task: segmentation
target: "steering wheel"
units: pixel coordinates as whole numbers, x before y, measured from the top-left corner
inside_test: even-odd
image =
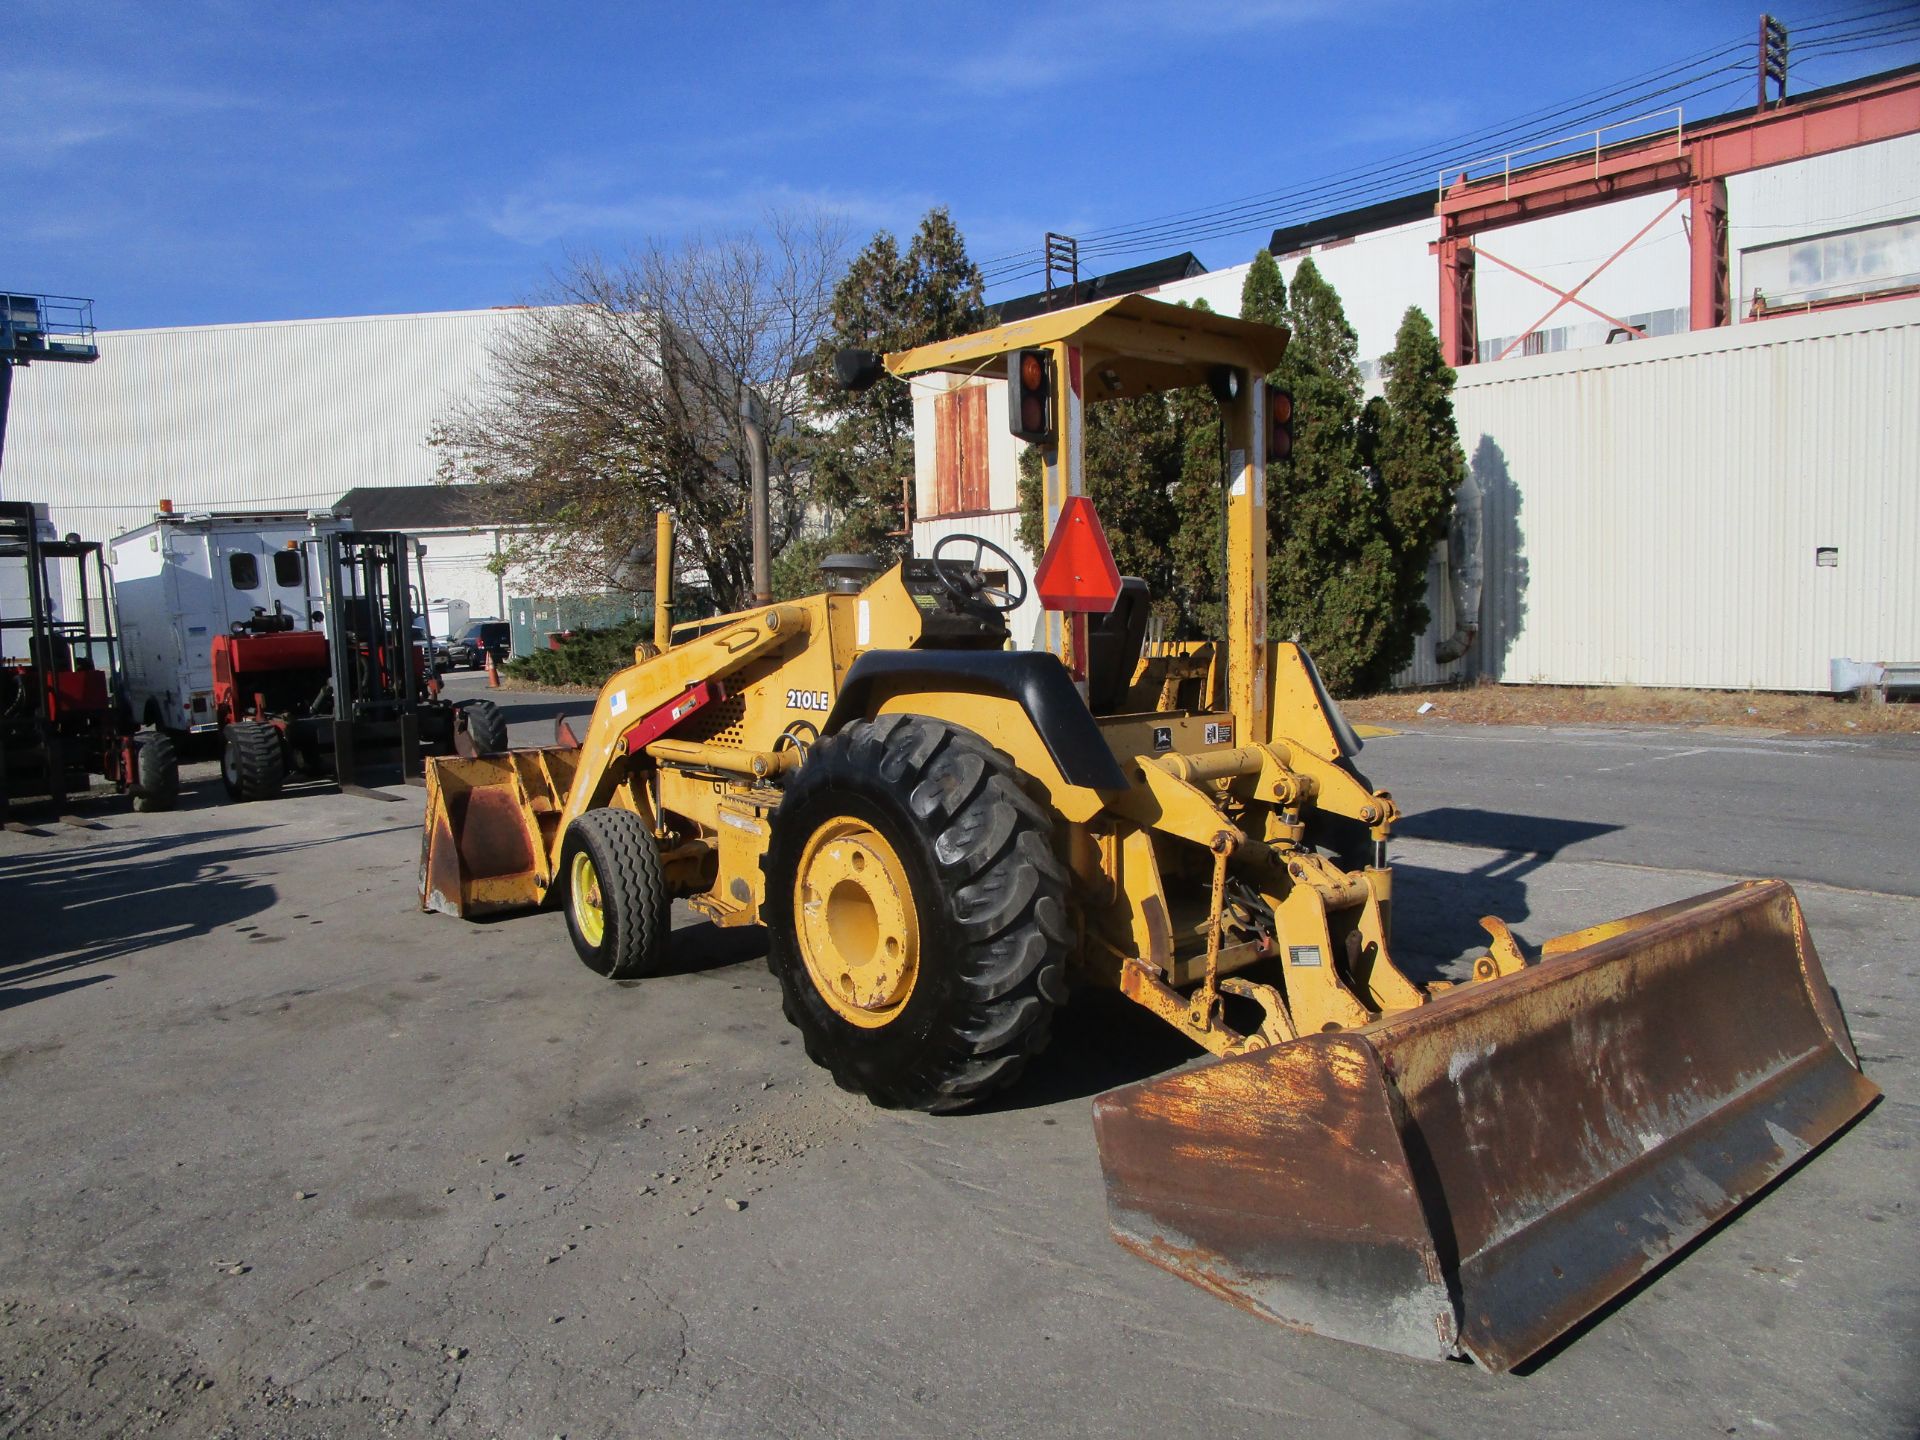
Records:
[[[1011,612],[1024,603],[1028,594],[1027,577],[1017,561],[1006,550],[984,537],[969,533],[950,533],[937,542],[932,553],[934,575],[944,589],[957,601],[964,605],[980,599],[999,612]],[[982,563],[989,553],[1005,563],[1008,580],[1004,587],[988,586]],[[943,555],[951,545],[957,550],[969,545],[973,547],[970,561],[957,558],[943,563]],[[953,564],[962,571],[958,579],[947,572],[946,564]]]

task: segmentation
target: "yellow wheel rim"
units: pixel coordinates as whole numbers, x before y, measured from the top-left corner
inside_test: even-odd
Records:
[[[605,914],[601,889],[596,870],[589,855],[583,850],[575,854],[570,871],[570,905],[579,934],[590,947],[597,948],[602,944],[605,933]]]
[[[892,845],[862,820],[841,816],[820,826],[807,841],[800,858],[795,882],[794,909],[798,948],[817,992],[839,1016],[862,1028],[881,1028],[895,1019],[911,998],[919,969],[918,917],[906,871]]]

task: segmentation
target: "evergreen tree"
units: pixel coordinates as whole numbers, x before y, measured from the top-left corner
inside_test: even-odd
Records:
[[[1309,258],[1297,268],[1283,314],[1293,336],[1286,357],[1272,378],[1292,392],[1294,445],[1290,459],[1269,462],[1269,626],[1275,638],[1299,638],[1314,657],[1330,687],[1347,691],[1361,681],[1386,640],[1394,618],[1394,555],[1385,535],[1378,497],[1361,462],[1362,385],[1357,360],[1357,338],[1334,291]],[[1267,284],[1277,287],[1277,276],[1249,298],[1269,305]],[[1251,290],[1262,267],[1248,271]]]
[[[816,355],[811,391],[834,424],[813,444],[812,459],[816,499],[841,514],[832,547],[890,558],[907,548],[898,535],[901,479],[913,473],[913,406],[907,384],[887,374],[863,394],[842,393],[832,382],[832,360],[839,348],[855,346],[887,353],[966,334],[992,323],[979,270],[967,256],[964,241],[945,208],[929,210],[903,256],[893,235],[880,231],[856,257],[834,291],[830,334]]]
[[[1431,619],[1424,597],[1429,561],[1434,547],[1446,533],[1455,493],[1467,473],[1451,397],[1457,373],[1445,364],[1432,323],[1418,307],[1409,307],[1398,330],[1394,349],[1383,361],[1386,415],[1378,427],[1374,461],[1394,567],[1394,621],[1389,640],[1362,677],[1367,683],[1382,684],[1411,658],[1415,641]]]
[[[1269,251],[1263,248],[1256,253],[1243,283],[1240,318],[1273,325],[1287,325],[1289,321],[1286,286],[1278,265]]]

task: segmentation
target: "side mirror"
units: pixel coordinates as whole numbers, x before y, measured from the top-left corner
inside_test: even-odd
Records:
[[[835,383],[842,390],[853,392],[864,392],[879,380],[884,370],[882,358],[877,352],[858,348],[843,348],[836,353],[833,364]]]

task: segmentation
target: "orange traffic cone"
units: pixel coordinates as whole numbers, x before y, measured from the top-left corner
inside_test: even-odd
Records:
[[[500,683],[493,653],[489,647],[486,651],[486,671],[488,688],[499,688]]]

